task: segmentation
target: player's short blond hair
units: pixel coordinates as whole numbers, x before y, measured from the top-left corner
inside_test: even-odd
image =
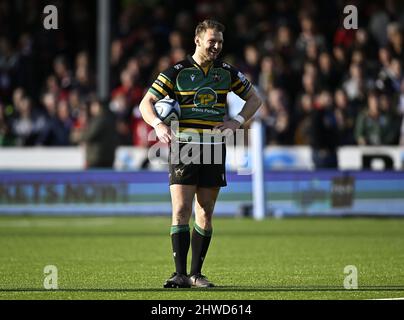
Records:
[[[219,22],[214,20],[206,19],[198,24],[195,30],[195,36],[200,36],[204,33],[209,29],[212,29],[218,32],[224,32],[225,28],[225,26]]]

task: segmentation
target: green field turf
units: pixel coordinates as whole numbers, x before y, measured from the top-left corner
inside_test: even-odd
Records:
[[[166,217],[141,218],[133,217],[0,217],[0,299],[243,299],[364,299],[404,297],[404,219],[325,218],[283,219],[269,219],[262,222],[239,218],[215,218],[213,238],[203,271],[218,287],[211,289],[162,289],[163,281],[174,271],[169,233],[170,219]],[[44,275],[43,268],[47,265],[57,265],[59,290],[45,290],[43,286]],[[355,265],[358,270],[358,290],[346,290],[343,286],[345,265]]]

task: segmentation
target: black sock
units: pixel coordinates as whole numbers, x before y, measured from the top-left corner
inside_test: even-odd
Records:
[[[192,234],[192,254],[191,271],[190,275],[201,273],[202,266],[207,253],[211,238],[212,234],[212,230],[205,230],[201,228],[195,224]]]
[[[171,228],[171,236],[172,242],[173,256],[177,273],[187,275],[187,270],[186,266],[187,264],[187,256],[190,244],[190,238],[189,225],[172,225]]]

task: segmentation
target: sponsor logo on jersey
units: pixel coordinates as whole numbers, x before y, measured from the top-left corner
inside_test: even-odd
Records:
[[[194,97],[194,104],[198,107],[213,107],[217,102],[217,95],[215,91],[211,88],[207,87],[203,87],[197,91]]]
[[[237,75],[238,77],[244,85],[245,85],[247,81],[248,81],[243,73],[239,72],[238,73]]]
[[[183,66],[182,64],[177,64],[173,66],[175,67],[174,68],[178,70],[184,67]]]

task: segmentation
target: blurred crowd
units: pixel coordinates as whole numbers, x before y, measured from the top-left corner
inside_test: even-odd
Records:
[[[222,58],[241,69],[256,87],[263,99],[264,105],[258,115],[266,126],[266,145],[311,145],[322,159],[332,164],[334,148],[344,145],[404,145],[404,79],[403,75],[404,47],[404,3],[398,0],[374,1],[317,1],[311,0],[241,1],[227,0],[223,1],[199,0],[185,3],[181,1],[123,1],[111,1],[112,38],[110,52],[110,99],[106,105],[114,119],[118,145],[148,146],[147,134],[152,129],[142,121],[138,108],[142,97],[159,72],[193,52],[194,29],[198,21],[214,17],[226,26],[224,48]],[[44,1],[0,0],[0,146],[64,146],[80,144],[92,118],[90,105],[96,100],[96,1],[47,1],[59,7],[59,30],[45,30],[42,25]],[[358,6],[358,30],[346,30],[343,26],[343,7],[349,3]]]

